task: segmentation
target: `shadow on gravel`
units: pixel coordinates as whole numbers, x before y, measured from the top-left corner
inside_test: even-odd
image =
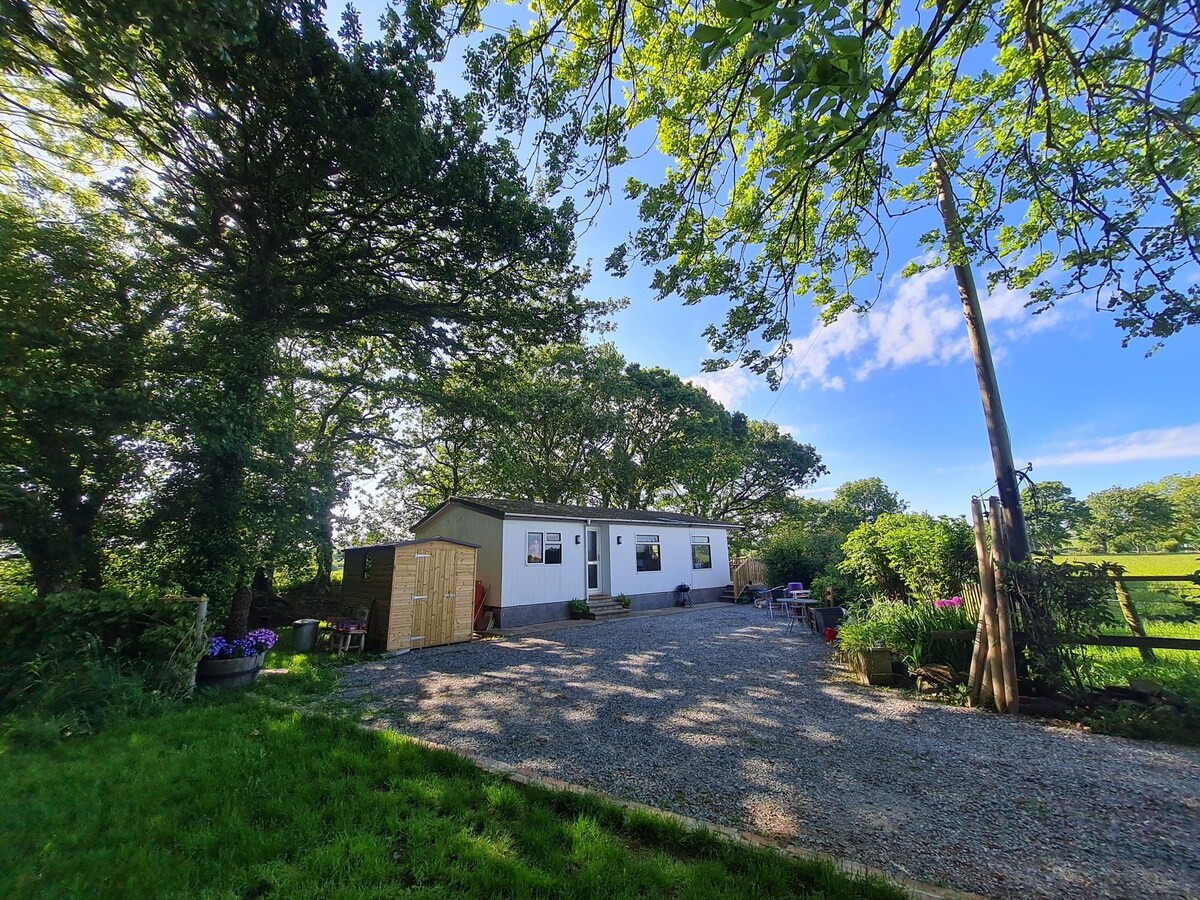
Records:
[[[1136,743],[923,702],[834,680],[828,646],[809,634],[785,635],[782,623],[763,619],[760,611],[740,607],[641,619],[418,652],[353,669],[340,690],[374,722],[618,795],[722,823],[750,828],[917,878],[1003,896],[1195,896],[1200,894],[1200,753],[1185,748]]]

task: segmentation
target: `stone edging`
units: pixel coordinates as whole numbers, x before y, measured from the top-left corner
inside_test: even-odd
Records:
[[[589,796],[633,812],[649,813],[675,822],[690,831],[707,831],[733,842],[755,847],[769,849],[794,858],[829,863],[850,875],[878,877],[898,885],[908,892],[915,900],[987,900],[982,895],[945,888],[894,875],[879,869],[793,844],[785,843],[755,832],[720,825],[644,804],[627,800],[584,786],[541,775],[529,768],[517,766],[390,729],[386,729],[406,740],[431,749],[451,753],[485,771],[505,778],[512,782]],[[379,731],[368,724],[359,724],[364,730]]]

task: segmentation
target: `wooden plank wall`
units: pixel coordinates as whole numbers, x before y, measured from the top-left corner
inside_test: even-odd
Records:
[[[393,578],[393,554],[390,548],[346,549],[341,592],[342,603],[348,610],[364,606],[369,610],[368,627],[368,641],[376,646],[382,645],[385,637],[385,619]],[[363,578],[363,562],[368,553],[372,557],[368,578]]]

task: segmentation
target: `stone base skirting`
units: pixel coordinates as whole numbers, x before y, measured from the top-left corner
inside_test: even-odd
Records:
[[[493,628],[514,628],[569,619],[568,601],[512,606],[484,606],[485,611],[493,612]],[[673,607],[678,596],[674,591],[632,595],[631,611],[636,612]],[[694,589],[689,593],[694,604],[719,600],[725,587]]]

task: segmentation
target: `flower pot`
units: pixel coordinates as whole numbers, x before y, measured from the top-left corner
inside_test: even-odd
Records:
[[[233,689],[249,687],[257,681],[263,666],[265,654],[260,653],[252,656],[224,659],[203,659],[198,664],[196,682],[198,686]]]
[[[856,651],[853,658],[855,670],[865,684],[889,686],[893,684],[892,661],[892,651],[887,648],[873,648]]]

